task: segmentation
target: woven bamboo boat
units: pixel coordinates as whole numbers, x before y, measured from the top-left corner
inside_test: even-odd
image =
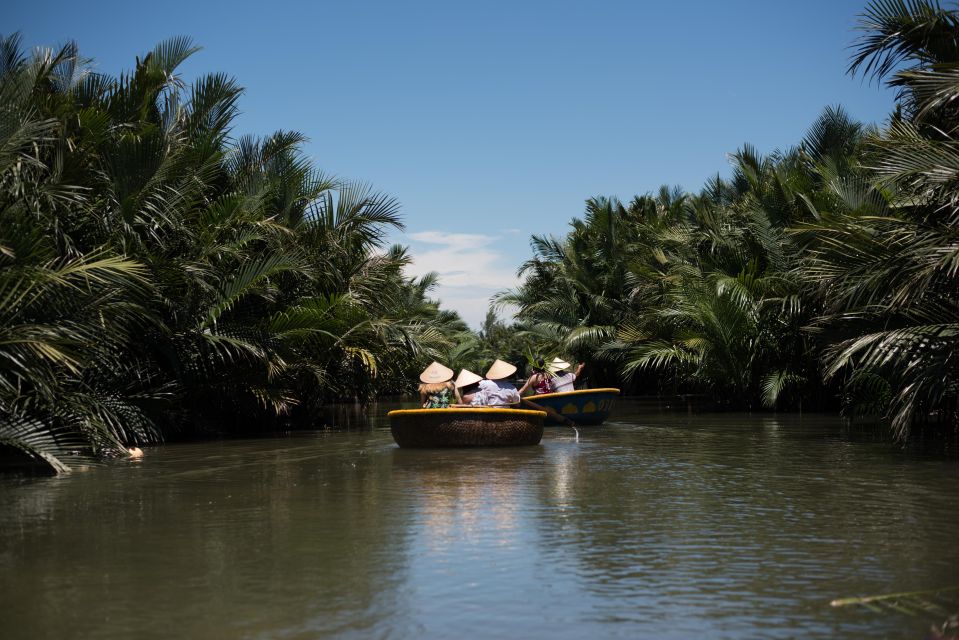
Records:
[[[398,446],[407,448],[527,446],[538,444],[542,438],[545,413],[541,411],[503,408],[478,408],[465,408],[394,410],[389,413],[392,435]]]
[[[577,425],[595,425],[602,424],[611,414],[616,398],[621,390],[614,388],[600,388],[598,389],[588,389],[528,396],[525,399],[538,405],[552,409],[564,417],[571,420]],[[545,424],[549,426],[562,424],[548,415]]]

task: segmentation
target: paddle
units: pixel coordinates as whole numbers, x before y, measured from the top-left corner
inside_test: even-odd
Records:
[[[575,441],[579,443],[579,432],[572,420],[563,416],[554,409],[550,407],[543,406],[533,402],[525,398],[521,398],[520,404],[533,409],[536,410],[545,412],[555,420],[572,428],[575,433]]]

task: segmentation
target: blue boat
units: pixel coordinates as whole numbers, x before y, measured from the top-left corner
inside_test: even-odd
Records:
[[[548,407],[565,418],[571,420],[577,425],[597,425],[602,423],[610,416],[616,397],[620,394],[620,390],[616,388],[597,388],[527,396],[523,399],[543,407]],[[545,424],[549,426],[562,424],[548,412]]]

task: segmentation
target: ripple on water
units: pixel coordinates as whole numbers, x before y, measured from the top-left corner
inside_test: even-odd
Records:
[[[580,430],[579,442],[565,429],[549,429],[540,447],[501,450],[411,451],[396,449],[381,417],[369,431],[154,447],[138,465],[120,463],[59,479],[0,480],[0,608],[4,637],[220,637],[629,637],[686,638],[919,636],[930,622],[828,607],[831,598],[954,584],[959,555],[954,540],[959,517],[959,466],[954,458],[914,453],[851,434],[830,417],[643,414],[624,402],[614,424]]]

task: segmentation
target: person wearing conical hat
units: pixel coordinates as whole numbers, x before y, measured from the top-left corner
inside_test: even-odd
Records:
[[[556,356],[549,366],[550,370],[553,375],[551,382],[553,388],[557,393],[571,391],[575,390],[574,382],[578,379],[585,365],[584,363],[578,363],[575,373],[569,371],[571,364]]]
[[[456,390],[452,380],[454,371],[435,361],[421,373],[419,389],[422,408],[445,408],[450,406],[456,395]]]
[[[476,399],[479,389],[479,383],[483,380],[482,376],[462,368],[454,383],[459,404],[464,404],[470,406],[481,406],[481,398],[477,400],[477,405],[473,405],[473,400]]]
[[[517,367],[498,359],[497,358],[486,373],[486,379],[479,383],[479,387],[485,406],[509,406],[520,403],[520,395],[514,385],[508,381],[509,377],[516,373]],[[477,398],[474,397],[474,404]]]

